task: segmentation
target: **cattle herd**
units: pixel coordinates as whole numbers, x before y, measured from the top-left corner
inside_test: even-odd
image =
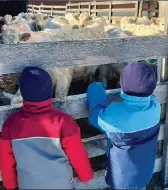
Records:
[[[68,13],[63,17],[59,17],[57,16],[53,18],[41,13],[36,14],[28,13],[21,13],[17,16],[12,17],[10,14],[0,18],[0,40],[1,44],[31,43],[40,42],[48,42],[66,40],[88,40],[86,39],[94,40],[99,39],[121,37],[136,36],[163,35],[164,27],[164,23],[162,19],[156,18],[148,19],[147,17],[135,18],[124,17],[119,20],[113,20],[111,24],[102,17],[97,17],[84,12],[82,13]],[[107,88],[108,79],[118,78],[122,69],[127,63],[114,63],[106,65],[84,67],[60,68],[58,69],[54,68],[48,71],[52,77],[53,81],[53,86],[55,90],[54,94],[56,98],[60,99],[68,95],[68,92],[72,81],[85,80],[92,82],[96,80],[103,82],[105,88]],[[22,101],[19,89],[18,92],[16,86],[19,75],[19,74],[0,75],[0,83],[1,99],[8,99],[10,104],[14,104]],[[94,78],[98,72],[98,79]],[[153,66],[155,67],[155,62]]]

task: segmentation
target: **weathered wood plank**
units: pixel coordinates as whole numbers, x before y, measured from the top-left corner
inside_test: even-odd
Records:
[[[11,45],[0,44],[0,74],[5,74],[10,73],[19,72],[26,66],[39,66],[43,68],[64,67],[95,65],[112,63],[123,62],[131,62],[141,60],[168,56],[168,35],[164,35],[160,36],[140,37],[119,38],[96,40],[72,41],[42,42],[44,43],[27,43]]]
[[[137,2],[135,1],[112,1],[113,6],[114,5],[119,4],[134,4]],[[110,1],[106,1],[104,2],[94,2],[91,4],[95,5],[93,4],[99,5],[103,5],[107,4],[108,6],[109,2]]]
[[[74,185],[75,189],[103,189],[108,187],[108,186],[105,181],[105,170],[100,170],[102,171],[95,172],[94,179],[87,183],[80,183],[78,179],[76,177],[74,180]]]
[[[79,94],[81,95],[68,96],[63,100],[62,101],[55,99],[53,99],[53,104],[55,108],[58,108],[63,111],[71,115],[75,119],[83,118],[88,117],[87,99],[86,94]],[[1,106],[0,109],[0,130],[1,128],[3,123],[7,116],[9,115],[20,108],[23,105],[21,104],[17,104],[15,105]],[[161,104],[166,103],[167,101],[167,97],[168,87],[165,83],[164,85],[159,85],[155,90],[154,94],[159,100]],[[120,89],[115,89],[113,90],[107,90],[107,95],[109,102],[119,100],[120,94]]]
[[[65,9],[67,7],[65,6],[61,6],[53,5],[55,6],[47,5],[40,5],[42,9],[43,8],[50,8],[51,10],[52,7],[56,9]]]
[[[121,9],[117,8],[115,9],[113,8],[112,7],[112,12],[136,12],[136,9],[134,8],[119,8]]]
[[[46,13],[44,14],[49,13],[47,14],[56,13],[60,13],[64,14],[66,12],[63,10],[52,10],[54,11],[48,10],[41,10],[41,13]]]
[[[82,139],[82,142],[85,143],[99,140],[104,139],[106,139],[106,135],[105,134],[101,134],[99,135],[93,136],[88,138]]]
[[[53,99],[53,104],[55,108],[58,108],[63,111],[71,115],[75,119],[83,118],[88,117],[87,99],[86,94],[81,94],[79,95],[68,96],[63,100],[61,100]],[[12,113],[17,110],[23,105],[22,104],[18,104],[14,105],[0,106],[0,131],[5,118]],[[107,90],[107,94],[109,101],[111,101],[117,98],[119,98],[120,90],[121,89],[116,89],[114,90]],[[164,99],[163,95],[161,98],[161,101],[165,100]],[[161,92],[163,90],[162,88]]]
[[[39,7],[43,8],[47,8],[51,9],[52,6],[50,5],[39,5]]]
[[[105,12],[109,12],[109,9],[92,9],[91,11],[92,13],[97,12],[98,13]]]
[[[39,7],[38,5],[28,5],[28,7],[40,8]]]
[[[85,147],[87,151],[89,159],[90,158],[91,158],[103,155],[105,154],[106,147],[105,143],[103,144],[101,144],[101,141],[99,145],[99,141],[94,141],[96,142],[89,143],[85,143]]]
[[[90,2],[80,2],[80,5],[89,5]],[[71,5],[71,4],[70,3],[70,5]]]
[[[64,14],[65,12],[65,10],[54,10],[51,12],[56,13],[60,13]]]
[[[78,12],[80,10],[76,8],[77,9],[68,9],[69,12]],[[88,12],[88,8],[82,8],[81,7],[80,12]]]
[[[55,5],[51,7],[55,8],[53,9],[66,9],[66,6],[62,6],[58,5],[60,6]]]
[[[127,8],[123,9],[113,9],[112,7],[112,12],[135,12],[135,8],[125,9]],[[91,12],[98,12],[96,13],[103,12],[109,12],[109,9],[95,9],[97,10],[93,9],[92,8]],[[72,12],[72,10],[75,11],[78,9],[70,9]],[[81,10],[83,10],[82,8]],[[87,9],[86,8],[86,10],[87,10]],[[122,17],[122,16],[121,15],[121,17]]]

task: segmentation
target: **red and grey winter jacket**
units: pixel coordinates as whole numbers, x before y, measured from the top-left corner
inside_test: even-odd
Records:
[[[8,189],[19,187],[19,189],[71,189],[72,187],[71,180],[73,176],[72,167],[74,168],[81,182],[86,182],[93,178],[93,172],[90,165],[87,153],[81,140],[79,127],[70,116],[65,113],[54,109],[52,105],[52,99],[39,103],[24,102],[24,105],[20,111],[14,113],[6,120],[2,129],[0,146],[1,162],[1,169],[3,181],[3,185]]]

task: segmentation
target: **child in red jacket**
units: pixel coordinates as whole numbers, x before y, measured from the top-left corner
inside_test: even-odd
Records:
[[[69,115],[53,108],[52,101],[52,80],[48,73],[45,71],[36,67],[27,67],[22,73],[20,79],[20,89],[23,99],[23,106],[20,111],[14,113],[6,120],[2,128],[0,153],[1,157],[1,169],[4,187],[8,189],[13,189],[18,187],[20,189],[73,189],[71,181],[73,176],[72,166],[74,168],[81,182],[87,182],[93,178],[93,172],[89,162],[87,153],[81,140],[79,127]]]

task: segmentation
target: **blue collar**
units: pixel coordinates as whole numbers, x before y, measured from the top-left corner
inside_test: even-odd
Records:
[[[132,96],[125,94],[122,90],[121,93],[120,97],[122,98],[124,104],[125,103],[130,105],[134,105],[140,107],[144,107],[145,105],[145,107],[150,105],[152,95],[151,95],[147,97],[140,97]]]

